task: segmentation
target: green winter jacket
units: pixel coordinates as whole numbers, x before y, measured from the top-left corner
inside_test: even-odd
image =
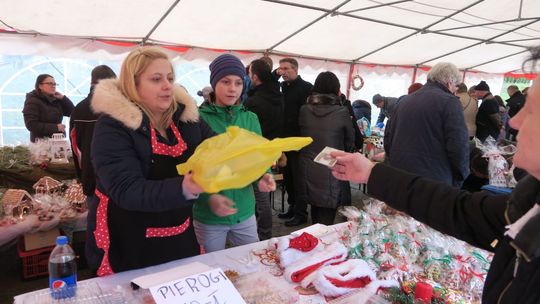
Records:
[[[252,185],[250,184],[244,188],[225,190],[219,193],[231,199],[234,203],[234,207],[238,210],[236,214],[224,217],[220,217],[214,214],[210,209],[208,203],[209,194],[205,193],[201,194],[194,205],[193,212],[194,219],[204,224],[217,225],[234,225],[242,222],[255,214],[255,200]],[[224,133],[229,126],[237,126],[243,128],[261,135],[261,128],[256,114],[247,110],[243,105],[237,105],[225,107],[216,106],[212,103],[199,109],[200,116],[211,127],[213,131],[219,134]]]

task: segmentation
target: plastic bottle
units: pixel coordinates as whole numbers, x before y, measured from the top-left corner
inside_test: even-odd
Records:
[[[56,240],[56,246],[51,253],[48,266],[49,274],[49,283],[51,294],[54,299],[58,299],[69,298],[75,296],[77,283],[77,266],[74,250],[69,246],[67,236],[58,236]]]

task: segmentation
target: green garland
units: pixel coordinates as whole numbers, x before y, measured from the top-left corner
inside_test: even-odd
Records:
[[[32,169],[32,165],[29,164],[29,151],[28,147],[24,146],[18,146],[12,147],[4,146],[0,148],[0,169],[2,170],[19,171],[23,172]]]

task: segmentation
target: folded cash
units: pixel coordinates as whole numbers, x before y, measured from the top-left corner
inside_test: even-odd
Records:
[[[339,151],[339,150],[329,147],[325,147],[315,158],[314,160],[315,162],[326,166],[331,168],[335,165],[336,161],[336,159],[331,156],[330,153],[334,151]]]

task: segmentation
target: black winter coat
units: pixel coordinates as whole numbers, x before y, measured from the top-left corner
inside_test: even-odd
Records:
[[[469,174],[469,152],[468,131],[459,99],[451,93],[448,89],[437,83],[428,81],[421,89],[410,95],[403,96],[389,124],[385,137],[385,148],[389,158],[390,165],[424,177],[443,182],[449,185],[460,186]]]
[[[511,117],[515,116],[524,105],[526,100],[526,96],[521,93],[522,92],[516,91],[510,98],[506,100],[506,104],[508,108],[508,115]]]
[[[260,123],[263,136],[268,139],[273,139],[278,137],[282,137],[284,121],[283,115],[284,111],[283,96],[279,89],[280,89],[278,81],[268,81],[270,82],[263,83],[256,87],[248,93],[249,97],[244,103],[244,106],[250,111],[256,114]]]
[[[345,151],[349,151],[354,145],[354,132],[351,122],[349,112],[346,107],[342,106],[339,97],[335,95],[325,94],[311,96],[309,100],[311,101],[315,98],[326,99],[326,102],[316,103],[310,102],[302,107],[300,111],[299,123],[301,136],[308,136],[313,138],[313,142],[299,151],[299,170],[300,188],[298,192],[301,200],[305,200],[309,204],[319,207],[330,208],[335,208],[344,202],[345,198],[349,198],[351,195],[345,196],[344,189],[341,184],[342,182],[336,179],[328,168],[313,161],[317,154],[323,150],[326,146]]]
[[[90,107],[90,103],[92,96],[92,92],[88,96],[75,106],[70,118],[70,136],[75,166],[78,177],[83,187],[84,194],[88,196],[93,196],[95,188],[95,176],[93,167],[91,163],[91,146],[95,124],[99,116],[93,113],[92,109]]]
[[[298,75],[296,79],[290,82],[282,82],[281,86],[284,97],[284,115],[285,119],[284,130],[284,137],[299,136],[300,132],[298,122],[300,108],[307,102],[307,99],[311,92],[313,86],[310,82],[305,81]]]
[[[501,126],[495,120],[492,116],[499,116],[499,106],[497,102],[491,93],[483,97],[482,102],[479,107],[476,118],[476,123],[477,127],[476,136],[483,142],[487,137],[492,136],[496,140],[499,135]],[[500,123],[500,117],[499,120]]]
[[[30,139],[33,143],[38,138],[50,137],[54,133],[59,133],[58,126],[62,121],[63,116],[70,116],[74,108],[74,106],[70,99],[66,96],[61,99],[48,98],[40,92],[34,90],[31,92],[27,93],[23,111],[23,115],[26,128],[30,131]]]
[[[369,194],[395,208],[409,214],[418,220],[444,233],[465,241],[475,246],[495,253],[483,288],[482,303],[506,303],[535,304],[540,303],[540,233],[540,216],[533,217],[524,227],[514,240],[505,235],[505,226],[515,222],[538,202],[540,191],[540,182],[529,175],[520,181],[511,195],[491,195],[485,192],[468,193],[379,163],[373,168],[368,183]]]
[[[195,200],[185,197],[183,192],[182,185],[183,176],[156,180],[150,178],[150,171],[154,156],[152,152],[150,126],[149,120],[138,107],[121,93],[116,80],[112,79],[100,80],[95,90],[91,105],[94,112],[100,116],[96,124],[92,144],[91,159],[96,173],[96,189],[108,196],[113,203],[122,209],[144,213],[152,213],[168,211],[176,208],[192,206]],[[191,156],[198,145],[204,140],[215,134],[207,124],[199,118],[198,110],[195,102],[184,89],[176,88],[174,92],[179,107],[173,117],[174,122],[187,147],[180,157],[180,162],[185,162]],[[94,200],[89,206],[87,229],[87,259],[93,268],[97,268],[104,252],[97,248],[93,234],[96,228],[96,215],[99,199],[96,195]],[[170,138],[174,137],[171,132]]]

